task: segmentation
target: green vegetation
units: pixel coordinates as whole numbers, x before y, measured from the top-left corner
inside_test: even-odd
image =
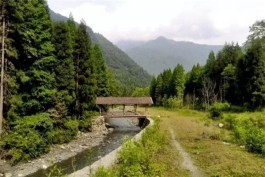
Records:
[[[172,168],[172,164],[177,156],[174,150],[173,152],[170,144],[169,137],[164,133],[159,130],[159,124],[157,121],[154,126],[146,129],[141,139],[136,142],[131,140],[127,141],[123,144],[122,149],[119,153],[117,163],[110,169],[100,168],[94,175],[94,177],[113,177],[117,176],[132,177],[142,177],[169,176],[177,176],[185,174],[184,172],[177,174],[176,168]]]
[[[77,136],[78,131],[90,131],[91,127],[91,119],[94,115],[95,103],[96,96],[107,96],[114,93],[111,83],[114,80],[108,72],[106,68],[102,52],[98,45],[92,46],[90,37],[87,32],[87,28],[84,22],[77,24],[74,21],[72,16],[65,22],[52,22],[49,15],[48,7],[45,0],[34,0],[25,2],[21,0],[17,1],[10,1],[1,1],[1,14],[4,14],[4,19],[8,25],[6,29],[0,28],[6,32],[5,41],[5,54],[7,63],[5,64],[4,97],[4,130],[0,142],[0,148],[1,158],[6,159],[13,165],[22,160],[28,160],[39,156],[49,151],[50,146],[55,143],[67,143]]]
[[[244,147],[233,143],[237,140],[229,129],[229,125],[234,125],[234,120],[241,122],[242,126],[244,126],[245,122],[250,117],[255,117],[255,121],[259,120],[264,121],[264,112],[256,113],[252,113],[228,114],[224,113],[224,118],[221,120],[213,120],[208,118],[208,113],[187,109],[178,109],[152,108],[148,110],[150,115],[159,115],[161,120],[160,127],[160,131],[169,131],[169,129],[173,129],[175,133],[176,139],[189,154],[196,165],[203,171],[206,176],[231,176],[235,177],[244,176],[248,177],[255,176],[261,177],[264,176],[265,170],[265,165],[264,167],[265,159],[261,155],[249,153]],[[171,168],[178,168],[176,172],[181,174],[181,167],[182,159],[176,158],[177,163],[171,163]],[[223,123],[224,127],[220,128],[218,123]],[[231,119],[226,122],[223,121],[226,119]],[[253,134],[248,136],[253,137]],[[256,137],[260,139],[260,136]]]
[[[97,43],[101,46],[103,55],[105,58],[106,64],[109,68],[114,74],[121,88],[120,95],[131,95],[135,87],[144,87],[148,86],[151,80],[151,76],[143,69],[138,65],[126,54],[113,44],[109,41],[103,36],[99,34],[95,34],[96,40],[96,44]]]
[[[175,106],[181,107],[183,104],[183,99],[185,84],[185,73],[184,69],[182,65],[177,65],[172,74],[171,69],[166,70],[155,78],[152,79],[150,87],[150,94],[153,99],[155,105],[160,106],[171,107],[177,107]]]
[[[264,20],[255,22],[250,29],[251,34],[249,36],[245,46],[244,52],[238,44],[225,44],[222,50],[215,55],[214,52],[210,52],[205,66],[194,65],[191,71],[185,74],[182,65],[178,65],[172,73],[171,69],[165,70],[152,80],[150,87],[150,93],[156,105],[171,108],[183,107],[182,105],[196,109],[209,111],[209,117],[214,120],[224,122],[226,127],[230,130],[234,138],[234,142],[245,146],[248,151],[260,154],[265,154],[265,129],[263,123],[264,116],[262,116],[262,112],[257,112],[243,118],[239,118],[242,114],[233,114],[248,111],[259,111],[263,109],[265,105],[265,51]]]

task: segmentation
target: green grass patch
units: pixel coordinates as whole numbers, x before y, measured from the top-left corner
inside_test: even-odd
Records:
[[[172,176],[178,176],[176,168],[172,167],[172,163],[174,164],[175,159],[171,156],[176,157],[175,152],[168,148],[170,145],[170,141],[167,133],[159,131],[159,124],[157,120],[155,125],[149,128],[147,128],[140,140],[136,142],[131,140],[126,141],[123,145],[121,150],[118,155],[117,165],[116,163],[113,168],[109,169],[101,168],[94,174],[94,177],[121,177],[119,176],[128,177],[141,177]]]

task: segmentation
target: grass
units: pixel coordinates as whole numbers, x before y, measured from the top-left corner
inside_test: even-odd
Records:
[[[117,163],[110,169],[106,169],[102,168],[97,171],[94,175],[94,177],[121,177],[119,176],[128,177],[188,177],[188,172],[184,170],[180,167],[180,163],[181,159],[179,159],[178,153],[172,145],[169,136],[164,132],[160,130],[159,124],[159,120],[155,118],[155,123],[152,127],[148,127],[142,136],[141,140],[135,142],[130,140],[125,142],[122,147],[122,149],[119,153]]]
[[[244,149],[235,144],[228,144],[224,142],[227,141],[231,138],[228,131],[217,126],[218,122],[211,121],[207,118],[207,114],[200,112],[189,110],[169,110],[162,108],[150,108],[149,112],[151,115],[160,117],[161,121],[160,129],[165,132],[171,128],[175,131],[176,138],[189,154],[196,165],[208,176],[240,176],[244,177],[253,176],[257,177],[265,175],[265,158],[259,155],[249,153]],[[175,155],[176,159],[175,165],[180,174],[184,172],[179,166],[181,160],[178,155]],[[177,154],[177,152],[170,152],[173,154]],[[245,113],[249,115],[251,113]]]

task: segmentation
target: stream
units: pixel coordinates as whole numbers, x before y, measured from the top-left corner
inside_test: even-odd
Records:
[[[26,176],[29,177],[47,177],[51,170],[54,169],[60,169],[64,175],[66,175],[74,172],[75,171],[79,170],[93,163],[99,159],[100,158],[106,155],[117,148],[123,143],[124,139],[131,138],[135,135],[140,131],[140,127],[138,130],[134,129],[116,130],[109,134],[104,138],[104,141],[97,146],[93,147],[90,149],[85,150],[75,156],[55,164],[52,166],[46,169],[41,169],[34,173]]]

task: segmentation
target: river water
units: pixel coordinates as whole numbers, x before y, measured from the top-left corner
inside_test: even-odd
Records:
[[[140,127],[139,129],[131,129],[133,130],[126,129],[120,130],[116,130],[109,134],[105,137],[103,142],[99,145],[86,150],[80,153],[75,156],[68,159],[55,164],[56,165],[56,169],[61,169],[62,173],[66,175],[74,172],[75,171],[79,170],[95,162],[96,161],[101,157],[105,156],[106,155],[117,148],[122,144],[125,139],[130,139],[140,131]],[[28,177],[47,177],[51,170],[54,169],[54,165],[45,170],[41,169],[38,171],[34,173],[27,176]]]

